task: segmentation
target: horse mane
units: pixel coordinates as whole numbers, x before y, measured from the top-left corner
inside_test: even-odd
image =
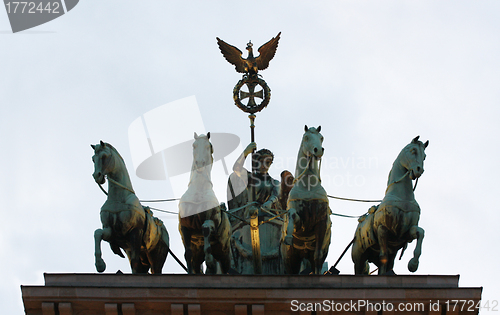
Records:
[[[113,152],[117,154],[117,155],[122,161],[123,163],[124,161],[124,159],[123,158],[114,146],[108,143],[104,142],[106,147],[109,147]]]
[[[414,145],[420,146],[424,148],[425,150],[425,143],[417,139],[413,139],[412,142],[411,142],[408,144],[401,150],[393,164],[400,159],[401,154],[402,154],[407,151]]]
[[[421,146],[419,145],[423,146],[425,144],[422,141],[418,140],[414,141],[413,141],[408,144],[404,147],[402,151],[408,150],[409,147],[413,145],[417,145]]]
[[[395,160],[393,161],[391,169],[388,175],[387,186],[391,185],[390,184],[390,180],[392,172],[397,163],[400,163],[401,157],[408,149],[409,151],[409,147],[415,144],[418,144],[419,141],[421,145],[422,144],[421,141],[416,140],[418,141],[414,142],[413,141],[406,145],[399,153]]]

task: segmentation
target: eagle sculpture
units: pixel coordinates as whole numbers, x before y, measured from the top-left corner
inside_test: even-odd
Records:
[[[270,60],[274,57],[280,37],[281,31],[277,36],[273,38],[259,48],[258,51],[260,55],[254,58],[251,40],[247,45],[248,55],[246,59],[242,57],[242,52],[237,48],[225,42],[217,37],[218,45],[223,55],[227,61],[235,66],[237,72],[245,74],[252,77],[257,75],[258,71],[266,69],[269,65]]]

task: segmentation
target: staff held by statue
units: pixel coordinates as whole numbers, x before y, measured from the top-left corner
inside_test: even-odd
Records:
[[[233,90],[233,98],[236,106],[246,113],[249,113],[251,137],[251,142],[255,144],[255,113],[259,112],[269,104],[271,93],[270,89],[267,84],[258,73],[258,71],[266,69],[269,65],[270,60],[275,56],[281,32],[275,37],[274,37],[258,49],[259,56],[254,58],[253,51],[253,45],[250,40],[246,47],[248,54],[246,59],[242,57],[242,52],[237,48],[217,38],[218,45],[221,52],[227,61],[235,66],[236,71],[243,74],[242,79],[238,81]],[[252,244],[254,272],[256,274],[262,274],[262,264],[258,224],[258,211],[257,207],[253,206],[249,209]],[[254,185],[250,182],[251,192],[249,198],[251,202],[256,201],[256,194]],[[248,93],[241,90],[244,85],[248,88]],[[252,174],[255,174],[256,166],[252,164]],[[258,105],[256,102],[256,98],[263,99]],[[241,102],[248,98],[247,105]],[[260,91],[256,91],[257,86],[261,87]],[[252,151],[252,162],[254,158]]]

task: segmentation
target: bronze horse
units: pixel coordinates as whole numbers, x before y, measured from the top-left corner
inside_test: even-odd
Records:
[[[223,274],[227,273],[231,265],[230,239],[231,233],[231,227],[226,213],[221,208],[224,204],[219,205],[212,187],[211,174],[213,159],[213,148],[209,140],[210,134],[198,136],[195,132],[193,147],[193,161],[190,181],[187,190],[181,198],[179,205],[179,229],[185,249],[185,257],[189,274],[202,274],[201,265],[204,260],[207,266],[207,273],[214,275],[217,271],[217,261]]]
[[[323,137],[320,133],[322,127],[314,128],[305,127],[305,132],[303,136],[297,159],[294,184],[289,193],[287,208],[288,212],[285,218],[281,248],[286,274],[298,274],[303,261],[311,266],[315,274],[320,274],[327,255],[331,239],[331,226],[329,202],[326,192],[321,184],[319,162],[324,152],[322,145]]]
[[[355,265],[355,274],[369,274],[369,261],[378,266],[380,275],[392,271],[398,250],[403,249],[402,255],[408,244],[416,238],[417,242],[413,257],[408,264],[409,271],[413,272],[417,270],[421,253],[422,242],[424,237],[424,230],[418,226],[420,215],[420,208],[414,197],[412,181],[419,178],[424,171],[423,164],[426,156],[424,151],[429,142],[422,143],[417,136],[400,153],[395,161],[389,174],[388,183],[384,199],[378,206],[373,206],[368,213],[360,218],[353,243],[352,258]]]
[[[95,264],[98,272],[103,272],[107,266],[102,259],[101,240],[108,241],[113,252],[124,259],[121,249],[125,250],[130,262],[132,273],[148,273],[148,272],[160,274],[169,251],[169,235],[162,221],[154,217],[149,209],[141,205],[134,191],[123,159],[115,148],[111,145],[101,141],[99,145],[91,145],[95,153],[92,158],[94,165],[94,171],[93,176],[96,182],[100,185],[104,184],[107,176],[108,180],[108,198],[101,208],[100,215],[103,229],[97,229],[94,234],[95,242]]]

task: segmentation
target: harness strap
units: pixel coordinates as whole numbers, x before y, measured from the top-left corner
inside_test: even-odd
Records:
[[[303,177],[310,166],[310,163],[313,158],[312,157],[308,159],[308,162],[305,168],[301,174],[296,178],[294,179],[293,184],[293,185]],[[319,182],[321,182],[321,178],[320,174],[321,168],[322,159],[319,159],[319,164],[318,175],[317,175]]]
[[[101,184],[97,183],[99,187],[107,197],[108,194],[102,186]]]
[[[389,187],[390,187],[394,184],[401,182],[408,174],[409,176],[410,171],[408,170],[401,178],[395,181],[388,185],[386,189],[386,194]],[[414,192],[417,186],[419,177],[418,179],[418,177],[417,176],[415,183],[414,188],[413,186],[413,190]]]
[[[387,186],[385,194],[386,192],[387,194],[387,191],[392,185],[400,182],[408,175],[409,175],[410,171],[408,170],[401,178],[393,182]]]
[[[125,186],[111,178],[112,177],[107,176],[108,180],[109,181],[114,184],[134,194],[135,194],[135,191],[132,189]]]
[[[106,176],[109,182],[111,182],[116,185],[134,194],[135,194],[135,192],[134,190],[127,187],[114,180],[108,176]],[[98,185],[105,195],[108,195],[108,191],[107,193],[104,188],[103,188],[101,184],[97,183]]]
[[[318,177],[320,184],[321,182],[321,170],[322,160],[320,157],[319,162]]]
[[[293,185],[302,178],[305,174],[305,173],[309,167],[311,159],[309,157],[308,162],[305,168],[301,174],[296,178],[294,179],[293,184]]]

